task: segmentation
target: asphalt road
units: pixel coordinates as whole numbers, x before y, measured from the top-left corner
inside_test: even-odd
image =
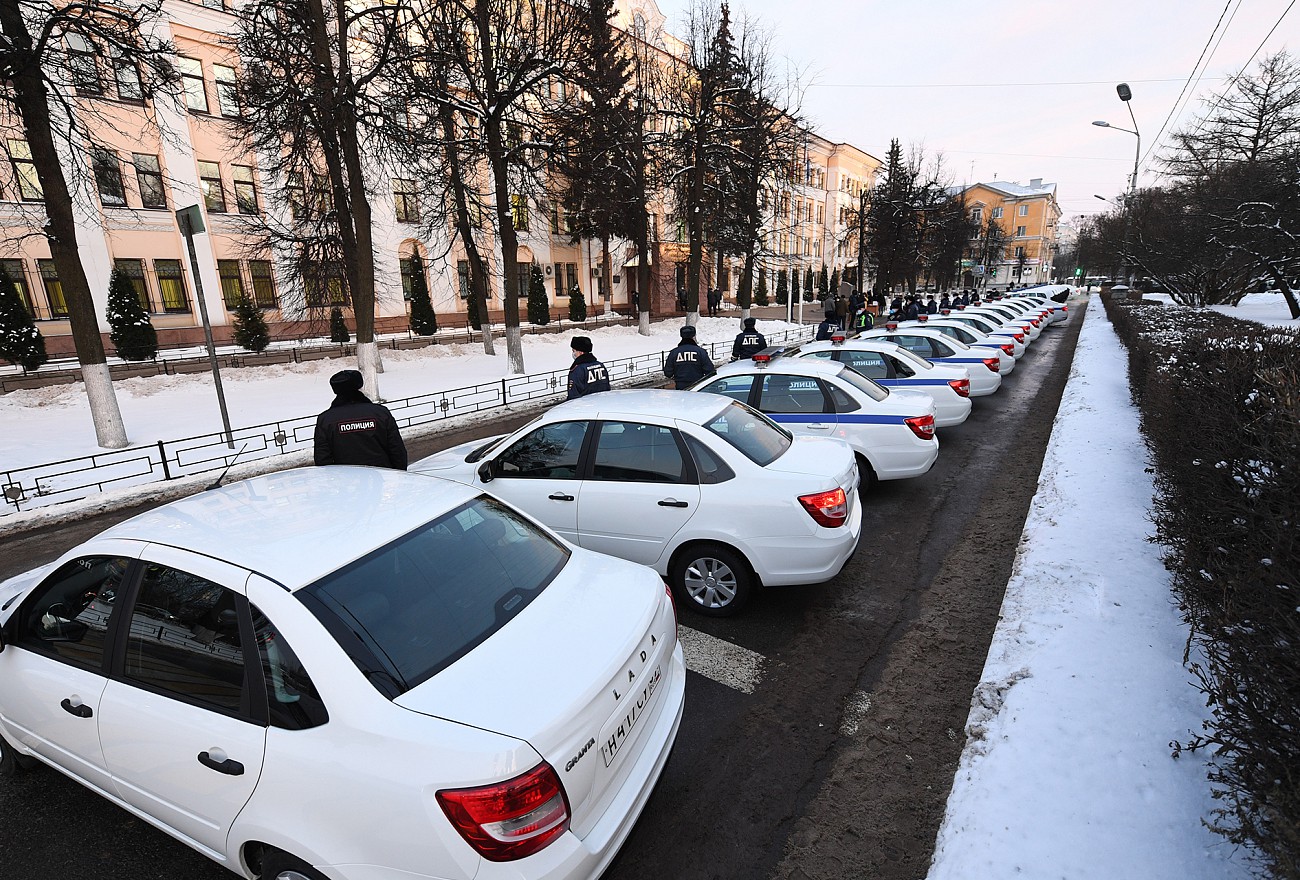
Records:
[[[762,878],[899,880],[924,877],[962,746],[970,697],[981,671],[1082,322],[1081,308],[1069,326],[1047,330],[992,398],[978,399],[966,424],[940,431],[941,455],[932,471],[920,479],[882,484],[866,499],[863,543],[843,573],[824,585],[763,591],[740,618],[717,620],[682,612],[683,639],[694,658],[678,745],[654,795],[606,880]],[[40,768],[0,784],[0,876],[20,880],[66,880],[68,875],[127,880],[184,876],[196,880],[220,880],[230,873],[51,770]],[[110,524],[107,517],[7,539],[0,569],[30,567]],[[414,455],[511,427],[484,425],[471,432],[432,439]],[[695,671],[712,665],[743,673],[739,678]]]

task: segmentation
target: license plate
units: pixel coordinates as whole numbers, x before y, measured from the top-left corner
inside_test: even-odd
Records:
[[[661,667],[657,667],[634,701],[630,702],[623,717],[616,722],[612,730],[606,736],[601,748],[602,757],[606,767],[610,766],[640,720],[648,711],[650,703],[661,679]]]

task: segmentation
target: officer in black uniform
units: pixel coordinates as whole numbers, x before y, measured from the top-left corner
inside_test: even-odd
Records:
[[[837,317],[829,315],[818,325],[815,337],[815,341],[830,340],[833,334],[841,330]]]
[[[748,358],[767,347],[765,336],[755,329],[756,319],[752,317],[746,317],[743,323],[744,330],[737,335],[733,344],[732,360]]]
[[[590,394],[611,389],[607,368],[592,355],[593,344],[590,338],[583,336],[575,336],[570,343],[574,360],[568,374],[567,399],[570,400]]]
[[[674,380],[676,389],[684,390],[703,378],[714,375],[717,371],[707,352],[695,342],[696,330],[694,326],[687,325],[679,329],[681,340],[677,346],[669,352],[665,362],[664,373],[667,378]]]
[[[407,470],[408,454],[395,420],[387,408],[372,402],[362,393],[363,377],[358,370],[342,370],[331,377],[330,384],[335,396],[329,408],[318,416],[314,436],[314,460],[316,465],[342,464],[375,466]]]

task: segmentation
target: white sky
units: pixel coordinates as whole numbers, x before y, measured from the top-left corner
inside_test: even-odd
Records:
[[[1224,86],[1264,43],[1255,61],[1281,50],[1300,51],[1300,14],[1293,0],[1115,0],[1021,2],[958,0],[800,0],[732,0],[733,19],[744,13],[759,20],[771,34],[774,51],[808,73],[804,109],[820,135],[837,142],[847,142],[883,159],[891,139],[944,154],[955,182],[1005,180],[1027,183],[1034,177],[1058,184],[1057,196],[1066,219],[1107,209],[1093,194],[1111,198],[1127,190],[1138,142],[1132,135],[1090,125],[1096,119],[1132,130],[1132,121],[1114,89],[1117,82],[1129,82],[1143,155],[1138,186],[1155,184],[1153,144],[1169,113],[1181,105],[1169,126],[1192,119],[1202,100]],[[671,32],[681,35],[691,0],[657,0]],[[1177,103],[1185,84],[1192,99],[1184,106]],[[1208,60],[1193,78],[1203,48]]]

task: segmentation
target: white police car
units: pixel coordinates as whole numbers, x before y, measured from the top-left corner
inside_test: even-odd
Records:
[[[972,383],[972,394],[977,386],[981,393],[989,393],[984,389],[1000,387],[1001,381],[1000,356],[988,348],[975,348],[944,334],[938,330],[916,324],[906,328],[893,322],[889,322],[883,327],[861,334],[861,338],[887,341],[897,345],[930,362],[939,365],[960,366],[967,369]]]
[[[696,384],[689,390],[730,397],[754,407],[793,432],[809,436],[832,437],[845,441],[857,456],[865,485],[875,480],[894,480],[920,476],[929,471],[937,457],[939,445],[935,432],[935,406],[933,398],[919,391],[887,389],[844,365],[813,359],[781,357],[777,349],[770,349],[749,360],[738,361],[719,367],[717,375]]]
[[[944,316],[944,320],[953,321],[976,329],[994,341],[1004,341],[1012,346],[1012,355],[1018,361],[1027,351],[1027,336],[1023,331],[1005,327],[1000,318],[959,308]]]
[[[458,446],[418,461],[410,469],[454,479],[492,492],[540,520],[573,544],[647,565],[667,578],[682,604],[704,614],[719,616],[738,613],[758,586],[816,584],[836,576],[857,545],[863,519],[856,492],[859,476],[853,452],[836,439],[797,437],[754,410],[725,398],[676,391],[624,390],[597,393],[560,404],[510,435]]]
[[[806,343],[788,352],[787,356],[833,360],[845,364],[864,376],[887,388],[896,389],[901,388],[924,392],[934,399],[936,410],[936,427],[942,428],[962,424],[971,412],[972,381],[966,368],[955,366],[937,366],[893,343],[881,340],[864,339],[838,334],[828,341]],[[993,375],[1000,386],[1000,375]]]
[[[288,880],[399,880],[420,877],[532,880],[595,880],[625,841],[665,766],[682,718],[686,673],[671,599],[658,576],[645,567],[573,547],[498,499],[455,482],[381,468],[330,466],[268,474],[172,502],[112,527],[42,568],[0,584],[0,770],[42,761],[245,878]]]
[[[983,315],[1000,322],[1002,327],[1023,334],[1026,345],[1030,345],[1033,341],[1037,339],[1040,332],[1039,326],[1029,317],[1018,314],[1018,310],[1006,307],[985,304],[978,306],[972,306],[962,310],[963,314]]]
[[[903,321],[898,324],[899,328],[920,327],[934,330],[974,348],[994,353],[998,356],[998,371],[1002,377],[1013,372],[1016,361],[1014,354],[1015,348],[1012,340],[1004,338],[994,338],[970,325],[948,320],[943,314],[933,316],[925,316],[915,321]],[[972,395],[978,397],[973,388]]]

